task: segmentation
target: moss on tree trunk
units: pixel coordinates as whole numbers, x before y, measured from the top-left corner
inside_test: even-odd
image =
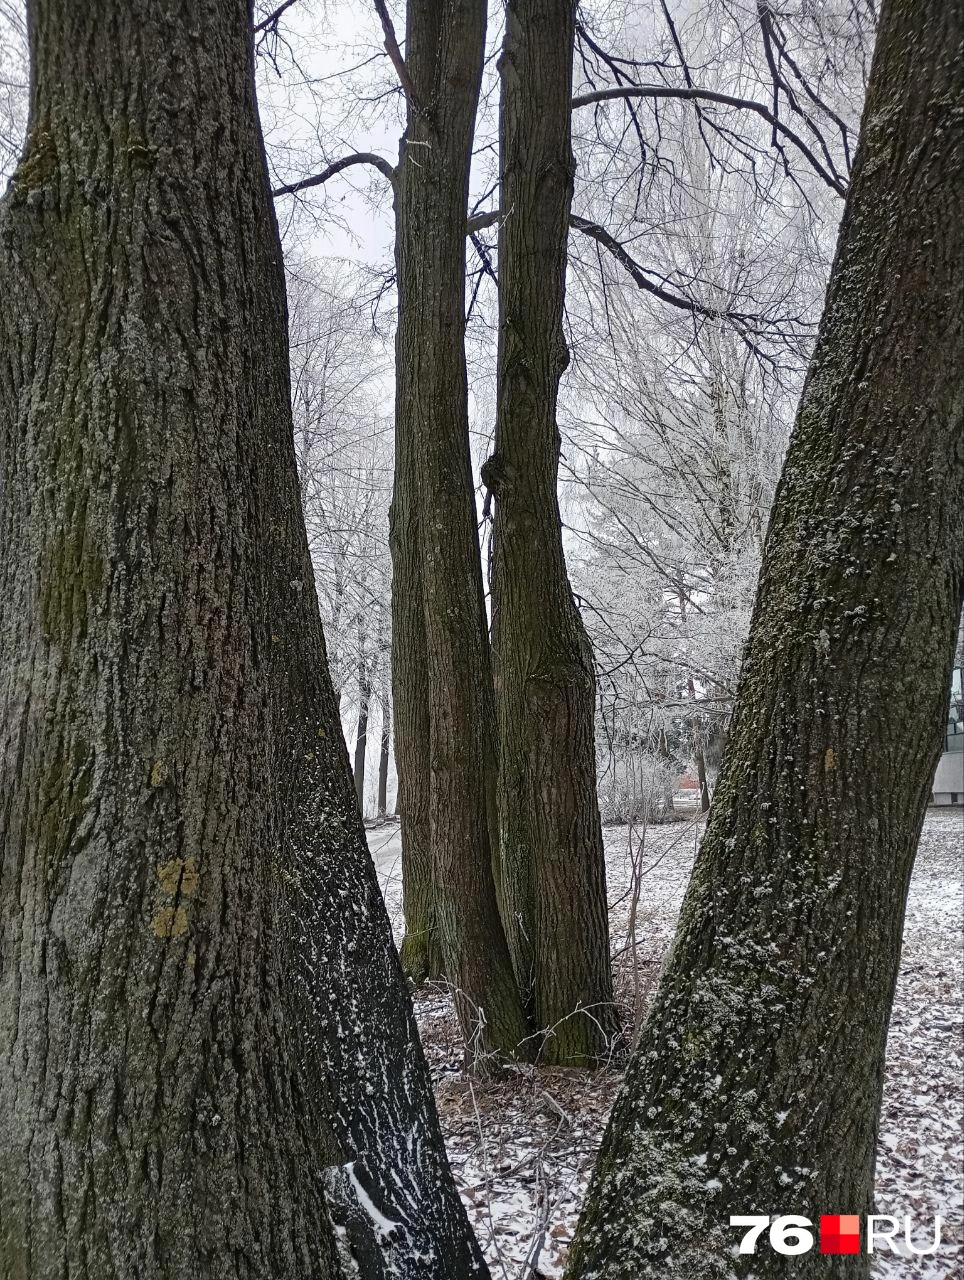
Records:
[[[0,1276],[63,1280],[69,1276],[315,1280],[340,1273],[328,1211],[343,1221],[366,1276],[485,1276],[448,1170],[426,1068],[359,816],[327,666],[298,491],[290,413],[284,281],[254,96],[251,10],[241,1],[35,0],[28,10],[33,60],[30,129],[26,153],[0,208]],[[385,1234],[362,1207],[369,1198],[395,1227]]]

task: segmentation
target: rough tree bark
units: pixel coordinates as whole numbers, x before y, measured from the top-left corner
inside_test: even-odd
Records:
[[[435,921],[434,884],[429,817],[430,768],[429,763],[430,730],[417,493],[417,475],[414,453],[414,387],[407,378],[404,351],[415,339],[411,319],[405,310],[404,283],[398,275],[399,311],[396,350],[394,482],[390,518],[390,549],[392,564],[392,699],[395,719],[394,740],[397,780],[397,807],[401,826],[403,906],[405,932],[400,951],[404,971],[416,987],[429,978],[441,977],[443,968]],[[403,214],[396,185],[396,229]]]
[[[9,1280],[65,1280],[69,1276],[317,1280],[340,1273],[328,1212],[333,1204],[366,1276],[485,1276],[448,1171],[425,1065],[363,834],[327,666],[298,491],[290,412],[283,271],[255,105],[250,8],[242,1],[34,0],[28,11],[34,72],[26,153],[0,206],[0,1275]]]
[[[509,0],[501,62],[501,208],[505,211],[499,234],[499,305],[498,398],[495,449],[482,474],[495,496],[493,598],[493,638],[500,749],[498,793],[505,923],[517,978],[536,1027],[545,1032],[540,1058],[551,1063],[586,1064],[604,1055],[618,1026],[612,988],[603,842],[596,790],[594,669],[591,648],[568,582],[557,493],[560,440],[556,417],[559,380],[569,360],[563,328],[568,225],[574,173],[570,126],[575,0]]]
[[[412,727],[399,725],[416,697],[407,682],[424,653],[424,671],[414,675],[427,680],[430,861],[433,882],[418,884],[433,912],[446,976],[454,986],[463,1031],[476,1048],[514,1053],[527,1031],[497,903],[492,866],[494,731],[491,680],[469,444],[464,334],[465,250],[469,169],[484,50],[486,0],[409,0],[406,38],[407,124],[396,174],[396,266],[398,291],[395,547],[401,551],[402,576],[396,577],[395,592],[412,590],[412,546],[400,547],[403,538],[417,537],[424,648],[418,650],[417,622],[408,616],[412,602],[398,601],[392,618],[404,628],[395,645],[396,731],[411,749]],[[411,800],[411,771],[406,769],[402,811]],[[404,948],[410,973],[414,938]],[[409,856],[409,894],[413,888],[413,866]]]
[[[821,1256],[817,1248],[787,1261],[762,1243],[754,1256],[733,1257],[738,1231],[727,1227],[729,1214],[870,1213],[885,1044],[900,951],[906,893],[944,724],[964,569],[959,517],[964,501],[964,236],[964,56],[964,9],[938,0],[885,0],[855,169],[820,333],[774,506],[739,693],[707,831],[685,901],[674,948],[605,1139],[566,1275],[583,1280],[722,1276],[862,1278],[870,1256]]]

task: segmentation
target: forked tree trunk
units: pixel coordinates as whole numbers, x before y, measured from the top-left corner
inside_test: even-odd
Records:
[[[754,1255],[733,1256],[741,1231],[727,1226],[730,1214],[870,1213],[887,1028],[899,961],[906,894],[944,724],[964,572],[960,517],[964,502],[964,237],[964,57],[964,10],[941,0],[885,0],[856,163],[820,333],[774,506],[739,692],[709,823],[682,912],[672,955],[610,1123],[566,1275],[579,1280],[697,1280],[726,1274],[851,1280],[868,1275],[870,1255],[820,1255],[819,1246],[788,1261],[762,1239]]]
[[[493,600],[493,634],[500,749],[498,792],[505,922],[516,973],[536,1027],[546,1033],[540,1056],[549,1063],[586,1064],[604,1055],[617,1027],[612,987],[603,842],[596,789],[594,668],[591,648],[568,582],[557,493],[560,438],[556,420],[558,383],[568,361],[563,325],[568,225],[574,170],[570,126],[575,0],[509,0],[501,63],[501,222],[499,242],[499,304],[498,403],[495,450],[483,473],[495,496]]]
[[[401,462],[395,494],[396,547],[401,542],[401,515],[418,538],[424,648],[401,651],[415,636],[414,621],[396,645],[396,691],[402,684],[403,703],[396,702],[396,723],[411,711],[412,695],[405,683],[413,664],[424,662],[429,730],[429,818],[432,883],[420,876],[419,889],[431,903],[446,975],[454,988],[462,1027],[473,1048],[514,1053],[526,1030],[496,899],[490,835],[493,772],[491,679],[470,458],[464,336],[465,247],[469,167],[485,40],[486,0],[409,0],[405,63],[413,89],[396,178],[396,259],[399,302],[396,446]],[[415,939],[406,939],[405,954],[410,973]],[[412,554],[410,546],[402,551],[403,569]],[[412,798],[406,779],[403,806]]]
[[[326,660],[298,491],[290,414],[284,282],[254,99],[251,11],[242,1],[36,0],[30,7],[33,83],[28,148],[0,208],[0,1176],[0,1275],[11,1280],[136,1276],[144,1280],[315,1280],[339,1274],[327,1207],[335,1202],[365,1276],[485,1275],[447,1169],[429,1081],[361,826]],[[363,1205],[399,1225],[387,1236]]]

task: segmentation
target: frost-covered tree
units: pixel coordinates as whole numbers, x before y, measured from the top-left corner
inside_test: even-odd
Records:
[[[796,71],[809,86],[816,131],[843,112],[824,140],[831,161],[814,166],[793,142],[773,148],[774,124],[748,108],[771,73],[766,57],[768,18],[711,6],[682,6],[673,19],[616,26],[612,11],[594,32],[588,14],[579,44],[588,80],[607,75],[615,86],[579,92],[577,151],[582,162],[580,216],[588,231],[571,242],[569,321],[573,362],[566,386],[566,511],[572,528],[574,580],[583,605],[599,668],[599,750],[604,804],[622,816],[644,801],[631,788],[659,772],[671,739],[676,771],[690,758],[701,776],[714,773],[713,758],[729,717],[753,596],[763,534],[831,254],[839,175],[848,171],[853,108],[862,98],[861,24],[827,7],[825,30],[784,5],[774,19]],[[645,80],[650,92],[672,94],[677,77],[709,98],[619,97],[628,80]],[[604,42],[634,56],[630,64],[606,58]]]
[[[0,182],[5,182],[15,166],[25,131],[28,100],[28,65],[26,24],[22,4],[15,0],[0,0]]]
[[[375,787],[365,787],[369,757],[377,754],[387,782],[388,760],[368,749],[377,736],[387,744],[390,737],[390,596],[391,570],[388,539],[392,478],[392,391],[387,344],[373,325],[362,288],[353,282],[350,266],[312,261],[291,253],[287,261],[293,413],[300,485],[331,674],[347,738],[354,743],[356,789],[364,812],[376,810]]]

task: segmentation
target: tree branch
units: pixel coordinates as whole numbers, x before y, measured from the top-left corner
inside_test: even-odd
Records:
[[[288,195],[325,184],[328,180],[350,167],[363,164],[369,165],[377,169],[394,185],[395,171],[393,167],[385,158],[373,153],[356,153],[340,159],[329,166],[319,174],[274,189],[271,194],[276,198],[284,195]]]
[[[271,14],[261,21],[254,25],[253,30],[255,34],[261,33],[276,25],[278,21],[285,11],[295,4],[298,0],[284,0]]]
[[[629,253],[613,234],[600,225],[577,215],[570,215],[570,226],[594,240],[609,252],[628,272],[638,287],[650,293],[672,306],[712,318],[718,318],[725,313],[707,307],[667,290],[652,279],[646,271]]]
[[[422,113],[410,74],[399,46],[394,28],[385,0],[374,0],[374,5],[382,26],[385,49],[398,77],[401,87],[411,109],[416,112]]]
[[[592,239],[610,254],[628,273],[638,287],[674,307],[706,318],[727,320],[749,341],[750,336],[766,332],[773,328],[760,317],[747,313],[709,307],[668,289],[655,281],[647,270],[633,258],[616,236],[599,224],[571,213],[568,226]],[[467,233],[479,249],[475,238],[479,232],[500,222],[503,216],[502,210],[493,210],[470,216],[467,225]],[[803,322],[787,317],[785,322],[797,325]]]
[[[570,215],[569,224],[602,246],[626,270],[638,287],[677,309],[710,319],[728,321],[753,350],[760,353],[752,338],[772,331],[773,326],[760,317],[726,308],[713,308],[671,291],[651,278],[650,274],[631,255],[613,234],[600,225],[577,215]],[[786,317],[784,322],[796,325],[803,322]]]
[[[842,197],[846,196],[847,187],[839,177],[826,168],[802,138],[787,126],[768,108],[754,100],[694,87],[685,88],[655,84],[651,85],[628,85],[581,94],[572,99],[572,109],[576,109],[605,101],[634,98],[671,98],[693,101],[704,101],[751,111],[756,113],[769,123],[774,133],[784,136],[801,152],[813,169],[834,192]]]

